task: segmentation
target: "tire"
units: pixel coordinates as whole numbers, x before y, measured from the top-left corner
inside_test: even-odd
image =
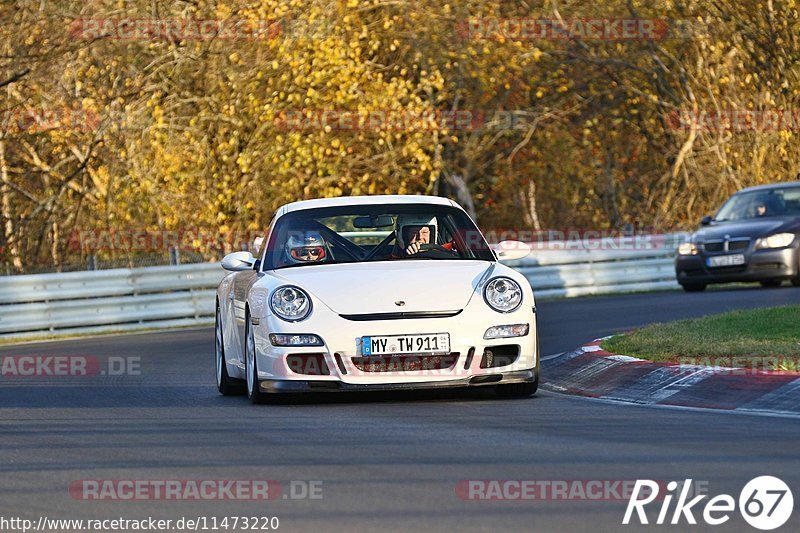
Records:
[[[220,308],[218,304],[216,307],[215,332],[215,356],[216,382],[219,393],[226,396],[231,395],[242,395],[245,391],[244,383],[240,380],[232,378],[228,375],[225,359],[223,333]]]
[[[703,292],[706,288],[706,284],[700,283],[689,283],[685,284],[681,284],[684,291],[689,292]]]
[[[499,385],[495,387],[496,395],[501,398],[525,398],[533,396],[538,391],[539,373],[538,368],[536,369],[534,382],[516,383],[504,385]]]
[[[267,403],[269,399],[269,395],[261,391],[259,387],[257,363],[255,352],[254,336],[250,319],[249,310],[245,313],[245,357],[246,389],[248,398],[255,404],[262,404]]]
[[[772,279],[768,280],[763,280],[759,282],[762,287],[767,288],[774,288],[778,287],[782,284],[782,280],[778,279]]]
[[[797,255],[798,255],[796,263],[797,265],[798,271],[797,275],[789,279],[793,287],[800,287],[800,253],[799,251]]]

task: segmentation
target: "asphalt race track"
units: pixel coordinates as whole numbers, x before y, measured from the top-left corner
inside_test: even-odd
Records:
[[[541,391],[530,400],[496,400],[489,391],[320,396],[289,405],[252,406],[244,397],[219,397],[213,384],[213,330],[208,328],[1,347],[0,355],[65,355],[95,358],[102,369],[109,357],[140,363],[140,369],[117,376],[0,378],[0,440],[1,454],[0,517],[47,518],[182,518],[238,516],[279,517],[281,531],[428,530],[614,531],[665,530],[754,531],[737,512],[722,526],[621,526],[626,500],[484,501],[462,499],[461,480],[617,481],[644,478],[662,481],[694,479],[712,495],[727,493],[737,498],[746,481],[761,475],[776,475],[788,483],[800,501],[800,419],[621,405]],[[603,335],[648,323],[749,307],[800,303],[800,288],[775,289],[737,288],[694,294],[676,292],[538,302],[543,356],[556,354]],[[68,488],[81,480],[277,480],[283,496],[273,501],[85,500]],[[783,530],[800,531],[797,511]],[[306,498],[307,487],[315,487],[317,498]],[[654,521],[660,504],[653,504],[649,516]]]

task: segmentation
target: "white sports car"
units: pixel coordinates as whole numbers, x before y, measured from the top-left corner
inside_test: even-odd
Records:
[[[372,196],[309,200],[287,204],[278,210],[255,258],[249,251],[231,253],[222,260],[222,267],[233,272],[224,278],[217,289],[216,316],[216,379],[220,394],[236,394],[245,390],[252,401],[261,404],[280,393],[492,386],[502,396],[530,396],[537,391],[539,374],[538,336],[533,292],[525,277],[497,260],[522,258],[531,251],[526,244],[507,240],[491,248],[466,212],[450,199],[424,196]]]

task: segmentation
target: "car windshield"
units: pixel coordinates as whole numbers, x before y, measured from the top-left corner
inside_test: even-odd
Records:
[[[495,257],[479,230],[463,211],[449,206],[426,204],[386,204],[380,205],[334,207],[301,210],[284,215],[277,222],[271,234],[265,257],[266,270],[301,266],[380,261],[399,261],[411,259],[442,260],[479,260],[494,261]]]
[[[724,204],[715,217],[715,221],[731,221],[755,219],[769,217],[787,217],[800,216],[800,187],[788,187],[739,193],[733,196]]]

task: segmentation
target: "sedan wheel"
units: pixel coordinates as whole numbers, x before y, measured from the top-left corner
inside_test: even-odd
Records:
[[[761,286],[765,288],[774,288],[778,287],[782,284],[782,280],[778,279],[773,279],[769,280],[764,280],[760,282]]]
[[[223,395],[237,395],[244,393],[242,381],[231,378],[228,374],[225,359],[223,332],[221,317],[219,306],[218,305],[216,310],[215,331],[215,359],[216,381],[218,391]]]

